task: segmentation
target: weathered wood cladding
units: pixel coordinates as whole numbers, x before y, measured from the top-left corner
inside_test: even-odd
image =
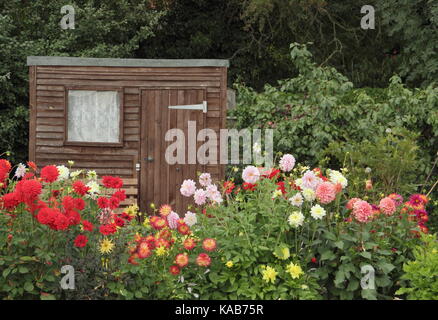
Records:
[[[205,122],[205,127],[215,130],[219,137],[219,130],[225,126],[226,114],[226,87],[227,67],[158,67],[80,66],[30,65],[30,127],[29,158],[37,163],[39,167],[50,164],[66,164],[68,160],[75,160],[74,169],[94,169],[100,176],[109,174],[129,178],[140,179],[140,174],[136,170],[136,164],[147,165],[140,160],[141,148],[145,148],[141,135],[141,120],[142,90],[157,88],[170,90],[196,88],[205,90],[208,107]],[[123,143],[120,147],[106,146],[69,145],[65,144],[67,89],[71,87],[79,87],[84,90],[94,90],[101,88],[123,90]],[[224,175],[224,167],[219,165],[207,166],[207,171],[211,173],[214,179],[221,179]]]

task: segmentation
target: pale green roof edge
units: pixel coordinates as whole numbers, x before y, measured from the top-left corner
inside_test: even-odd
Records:
[[[93,58],[71,57],[45,56],[29,56],[27,59],[27,65],[30,66],[98,66],[121,67],[225,67],[229,68],[229,60],[213,59],[128,59],[106,58]]]

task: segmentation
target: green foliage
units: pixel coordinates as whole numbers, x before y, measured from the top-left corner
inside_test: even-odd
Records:
[[[383,194],[387,195],[393,192],[405,195],[413,193],[418,189],[418,172],[424,170],[423,168],[428,165],[418,156],[419,147],[416,143],[418,136],[406,130],[397,130],[396,128],[382,134],[374,136],[371,140],[336,142],[331,142],[328,146],[323,154],[326,158],[320,161],[321,166],[326,166],[330,161],[330,157],[334,157],[337,163],[342,163],[343,168],[349,169],[350,186],[350,196],[355,197],[363,193],[365,188],[365,181],[370,180],[372,183],[372,188],[367,193],[370,198],[376,200]]]
[[[402,295],[406,295],[406,298],[410,300],[438,300],[438,243],[435,235],[423,235],[422,237],[423,243],[417,246],[414,250],[414,254],[415,260],[404,263],[403,269],[405,273],[402,277],[402,279],[407,281],[402,288],[397,291],[397,294]]]
[[[29,116],[28,109],[20,106],[14,109],[10,109],[0,110],[0,153],[12,150],[10,158],[13,162],[22,162],[26,160],[28,131],[28,120]]]
[[[419,134],[418,142],[419,148],[417,157],[424,159],[416,175],[425,178],[430,171],[438,150],[438,89],[431,86],[424,89],[407,89],[397,76],[392,77],[388,88],[377,91],[377,94],[370,94],[370,89],[353,89],[353,85],[341,74],[331,67],[317,66],[312,60],[312,56],[304,45],[291,44],[291,59],[300,72],[297,77],[280,81],[277,87],[266,85],[263,91],[259,93],[241,84],[236,84],[238,103],[237,108],[231,111],[230,115],[236,117],[235,126],[239,128],[274,128],[274,145],[277,152],[286,152],[291,149],[298,160],[314,166],[322,156],[330,143],[337,142],[373,140],[376,135],[383,135],[388,128],[404,128]],[[341,163],[331,163],[333,167],[341,167]],[[428,187],[437,179],[431,178]]]
[[[385,33],[389,36],[398,39],[398,43],[401,53],[399,58],[400,60],[398,69],[401,75],[406,79],[407,83],[416,85],[416,86],[429,84],[435,81],[438,77],[438,58],[437,54],[438,48],[438,2],[431,0],[419,0],[415,1],[407,0],[377,0],[378,9],[381,13],[381,22],[385,27]]]

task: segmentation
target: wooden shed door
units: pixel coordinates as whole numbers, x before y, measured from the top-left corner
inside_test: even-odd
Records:
[[[140,187],[140,209],[144,212],[151,213],[150,204],[154,203],[157,208],[163,204],[170,204],[175,211],[182,215],[186,212],[188,205],[193,203],[191,198],[184,197],[179,193],[180,186],[184,179],[197,179],[197,171],[204,171],[205,166],[198,164],[188,164],[188,121],[196,121],[196,134],[206,126],[206,114],[201,110],[191,110],[169,109],[169,106],[181,105],[202,104],[206,97],[206,89],[147,89],[142,91],[141,136],[141,147],[140,154],[141,164]],[[168,130],[174,128],[180,129],[184,132],[185,140],[185,164],[177,164],[169,165],[165,158],[165,153],[168,146],[174,142],[165,142],[165,135]],[[204,142],[196,142],[197,148]]]

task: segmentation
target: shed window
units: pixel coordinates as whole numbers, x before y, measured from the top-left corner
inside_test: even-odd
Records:
[[[110,143],[120,143],[120,100],[118,91],[100,91],[78,90],[68,90],[68,142],[87,142]]]

